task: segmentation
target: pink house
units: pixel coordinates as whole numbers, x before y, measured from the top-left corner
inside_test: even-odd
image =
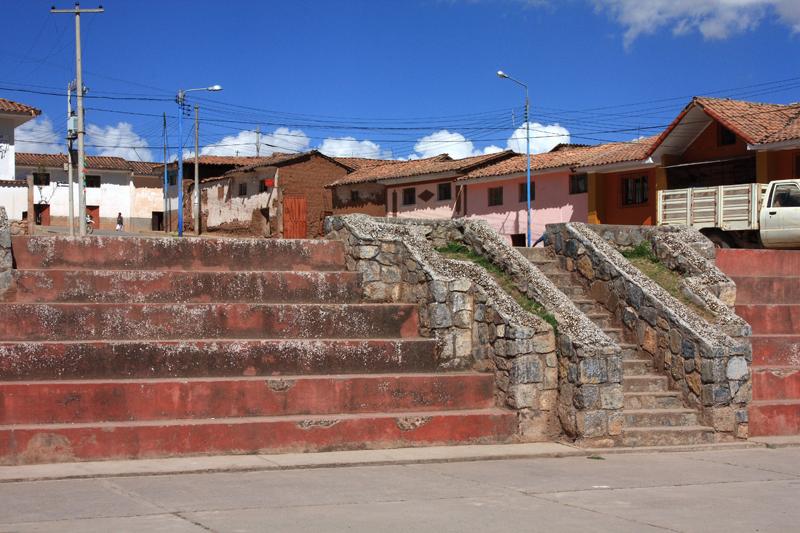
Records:
[[[464,190],[466,208],[463,215],[468,218],[477,218],[485,220],[499,233],[507,237],[511,243],[517,246],[525,246],[527,218],[527,197],[525,155],[516,155],[511,158],[472,171],[456,181]],[[531,156],[532,205],[531,218],[531,229],[534,240],[542,235],[547,224],[572,221],[586,222],[588,211],[588,186],[586,174],[573,174],[572,166],[593,151],[595,147],[565,146],[548,153]]]

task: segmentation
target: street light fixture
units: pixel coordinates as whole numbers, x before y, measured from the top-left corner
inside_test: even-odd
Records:
[[[183,146],[182,121],[185,103],[185,97],[187,92],[206,91],[215,92],[223,90],[219,84],[207,87],[183,90],[179,90],[176,97],[176,102],[179,107],[178,121],[179,129],[178,178],[178,235],[183,236]],[[200,206],[199,176],[198,169],[198,148],[196,145],[195,156],[195,177],[194,175],[196,200],[194,204],[196,212],[195,219],[196,233],[199,232]],[[196,123],[196,134],[198,125]]]
[[[528,247],[531,247],[532,242],[531,229],[531,189],[530,146],[529,104],[528,85],[511,77],[501,70],[498,70],[496,74],[500,79],[507,79],[521,86],[525,89],[525,111],[524,117],[526,128],[526,166],[527,188],[527,223],[526,242]]]

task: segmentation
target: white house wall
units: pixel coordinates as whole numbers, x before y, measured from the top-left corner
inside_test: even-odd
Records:
[[[230,194],[229,183],[228,179],[211,182],[201,185],[205,200],[203,204],[203,215],[208,218],[206,223],[208,227],[217,227],[228,224],[233,225],[249,225],[251,221],[254,210],[264,209],[274,205],[276,193],[272,192],[275,188],[269,188],[264,192],[252,192],[258,190],[259,183],[251,178],[238,179],[233,177],[230,181],[232,187],[233,195]],[[249,192],[247,196],[238,196],[239,182],[248,182]]]
[[[5,180],[14,180],[15,168],[14,122],[12,120],[0,118],[0,179]]]

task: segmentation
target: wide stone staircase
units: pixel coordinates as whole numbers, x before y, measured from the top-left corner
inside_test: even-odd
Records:
[[[515,414],[495,407],[493,375],[471,372],[440,372],[434,340],[419,337],[417,310],[413,305],[362,303],[359,274],[346,271],[343,243],[326,241],[222,239],[14,237],[15,285],[0,301],[0,464],[172,456],[179,455],[334,450],[505,441],[516,429]]]
[[[623,356],[623,366],[624,424],[622,434],[622,445],[634,447],[703,444],[716,442],[714,428],[700,425],[697,411],[685,407],[679,392],[669,390],[667,376],[656,372],[651,356],[631,341],[630,336],[615,317],[584,288],[562,264],[562,259],[558,258],[545,248],[518,248],[521,252],[549,278],[593,322],[621,347]]]
[[[736,313],[748,322],[753,329],[752,342],[753,353],[752,372],[752,386],[753,398],[749,408],[749,431],[752,436],[785,435],[800,435],[800,251],[790,250],[722,249],[717,251],[717,266],[737,284]]]

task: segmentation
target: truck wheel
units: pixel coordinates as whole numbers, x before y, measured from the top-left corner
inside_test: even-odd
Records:
[[[715,248],[721,248],[725,249],[733,247],[731,240],[729,236],[720,231],[700,231],[714,244]]]

